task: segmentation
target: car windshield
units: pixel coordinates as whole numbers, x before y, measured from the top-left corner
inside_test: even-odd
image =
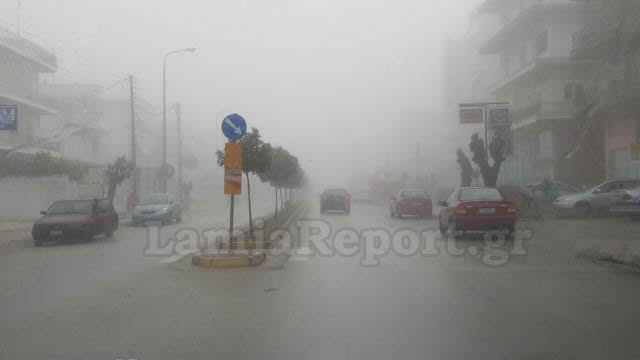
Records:
[[[167,204],[169,203],[169,199],[168,195],[158,194],[156,195],[152,195],[149,197],[142,200],[140,204],[143,205],[158,205]]]
[[[324,192],[325,195],[334,196],[343,196],[347,194],[346,190],[340,189],[329,189]]]
[[[494,201],[503,200],[503,196],[497,189],[491,188],[472,188],[468,189],[460,189],[460,201]]]
[[[47,211],[48,215],[75,214],[88,214],[91,212],[92,208],[94,202],[90,200],[65,200],[63,201],[57,201],[52,204]]]

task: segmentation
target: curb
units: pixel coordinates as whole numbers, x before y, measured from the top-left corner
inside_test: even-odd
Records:
[[[263,263],[266,258],[266,253],[257,253],[255,254],[240,254],[218,255],[194,255],[192,258],[192,264],[199,267],[206,268],[231,268],[254,267]]]
[[[588,248],[583,250],[578,253],[578,257],[581,257],[597,261],[618,265],[628,266],[640,269],[640,255],[634,255],[618,256],[616,255],[598,248]]]

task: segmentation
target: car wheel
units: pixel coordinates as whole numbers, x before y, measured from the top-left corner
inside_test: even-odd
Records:
[[[395,218],[395,214],[392,208],[389,208],[390,216],[393,218]]]
[[[591,208],[590,204],[585,202],[580,202],[582,203],[578,203],[574,206],[575,214],[579,217],[586,217],[590,215],[591,213]]]
[[[34,246],[37,247],[41,247],[42,245],[42,241],[36,238],[34,238]]]
[[[176,218],[176,222],[179,223],[183,222],[182,221],[182,214],[179,214]]]
[[[345,212],[348,216],[350,213],[350,208],[349,208],[345,210]]]
[[[114,231],[113,226],[112,228],[108,230],[105,234],[105,237],[108,238],[112,238],[114,233]]]

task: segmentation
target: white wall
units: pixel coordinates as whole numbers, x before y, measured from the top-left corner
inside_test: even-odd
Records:
[[[23,177],[13,178],[8,178],[0,179],[0,199],[2,199],[2,206],[0,206],[0,220],[29,220],[39,217],[39,212],[48,208],[51,203],[56,200],[68,198],[75,198],[77,194],[77,187],[75,183],[71,182],[65,177],[51,177],[31,178]]]

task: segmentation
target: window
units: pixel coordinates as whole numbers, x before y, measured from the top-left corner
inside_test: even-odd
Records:
[[[547,51],[548,47],[548,32],[546,31],[537,36],[536,41],[536,54],[539,55]]]

